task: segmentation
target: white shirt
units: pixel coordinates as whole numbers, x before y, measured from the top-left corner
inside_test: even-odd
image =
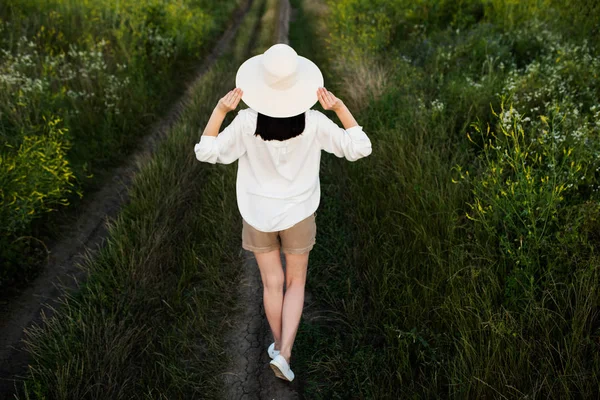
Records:
[[[255,135],[258,113],[250,107],[239,111],[233,121],[217,136],[202,135],[199,143],[195,144],[194,149],[197,159],[202,162],[229,164],[239,159],[236,186],[238,208],[243,219],[257,230],[265,232],[274,232],[287,229],[311,215],[317,210],[320,200],[320,185],[319,174],[321,149],[353,162],[372,153],[371,142],[360,125],[347,129],[342,128],[318,110],[307,110],[305,114],[306,119],[305,130],[298,136],[282,141],[274,140],[266,141]]]

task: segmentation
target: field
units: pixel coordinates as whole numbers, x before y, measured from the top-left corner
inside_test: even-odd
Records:
[[[296,51],[316,62],[325,75],[325,86],[344,101],[373,143],[372,155],[354,162],[323,154],[316,244],[310,256],[307,286],[320,311],[301,321],[291,359],[301,397],[309,399],[538,399],[600,399],[600,25],[600,6],[593,2],[557,0],[291,0],[294,13],[288,39]],[[235,200],[236,165],[198,164],[191,150],[218,99],[230,89],[238,66],[248,57],[265,51],[273,42],[278,0],[254,0],[231,47],[193,88],[193,99],[149,162],[135,177],[128,204],[110,226],[109,239],[97,256],[84,262],[91,279],[65,299],[61,312],[27,334],[31,360],[24,398],[223,398],[224,336],[238,300],[233,289],[240,279],[241,220]],[[6,144],[1,162],[3,237],[13,245],[1,248],[7,260],[19,260],[15,237],[35,237],[43,214],[85,194],[87,176],[99,174],[124,157],[148,124],[175,93],[180,71],[192,71],[238,4],[208,1],[173,3],[146,0],[126,6],[117,2],[50,2],[46,13],[34,14],[37,1],[11,0],[1,5],[0,131]],[[22,260],[0,276],[5,282],[30,263]],[[27,40],[11,33],[16,20]],[[35,246],[33,238],[18,246]]]
[[[0,288],[5,291],[34,278],[47,256],[47,243],[60,234],[56,222],[67,218],[64,211],[79,204],[83,196],[99,187],[110,169],[126,158],[136,146],[138,140],[169,104],[175,94],[190,78],[201,57],[205,55],[222,31],[238,1],[166,1],[162,0],[126,1],[93,0],[85,1],[55,0],[49,1],[7,0],[0,4],[0,262]]]
[[[189,102],[154,153],[136,175],[129,191],[129,201],[109,227],[109,238],[95,258],[86,258],[81,266],[90,276],[77,291],[67,293],[61,298],[59,312],[26,332],[26,349],[30,356],[26,380],[17,388],[21,399],[144,398],[223,398],[224,389],[221,376],[227,360],[223,347],[223,336],[230,323],[230,313],[236,301],[234,287],[240,275],[240,235],[241,219],[235,203],[235,165],[208,166],[197,161],[192,149],[219,98],[229,90],[239,64],[252,54],[264,52],[274,41],[278,1],[256,0],[251,3],[231,43],[191,88]],[[223,124],[229,124],[234,116],[230,113]]]
[[[599,259],[600,241],[600,61],[598,49],[600,7],[584,2],[536,1],[378,1],[344,0],[324,2],[305,0],[303,9],[315,35],[303,41],[306,53],[318,52],[327,62],[329,88],[345,100],[373,142],[372,156],[355,163],[328,159],[322,167],[323,194],[319,214],[317,247],[311,257],[309,285],[331,314],[321,322],[302,324],[297,345],[305,355],[301,370],[308,370],[306,398],[558,398],[598,398],[600,371]],[[296,38],[306,35],[298,25]]]

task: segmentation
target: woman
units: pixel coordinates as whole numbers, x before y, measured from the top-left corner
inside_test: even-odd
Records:
[[[305,284],[309,254],[315,243],[316,235],[315,218],[320,199],[319,171],[321,150],[355,161],[372,153],[371,142],[343,102],[323,87],[323,77],[318,67],[311,61],[299,55],[288,45],[276,44],[263,53],[246,60],[239,68],[236,77],[236,88],[220,99],[211,116],[200,140],[194,148],[197,159],[202,162],[229,164],[239,159],[236,186],[238,208],[243,219],[242,248],[253,252],[258,264],[262,280],[264,308],[274,339],[267,351],[272,360],[270,364],[277,377],[291,382],[295,376],[290,367],[291,352],[303,309]],[[233,121],[219,134],[219,130],[227,113],[236,109],[241,98],[250,107],[239,111]],[[310,108],[318,101],[325,110],[334,110],[345,128],[341,128],[322,113]],[[280,247],[286,258],[286,273],[284,277],[280,256]],[[286,284],[285,297],[283,293],[284,279]]]

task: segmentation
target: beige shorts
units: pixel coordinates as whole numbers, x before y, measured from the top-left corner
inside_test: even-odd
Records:
[[[281,231],[271,232],[263,232],[256,229],[247,223],[243,218],[242,241],[242,246],[244,249],[258,253],[262,253],[272,251],[281,248],[284,253],[291,254],[300,254],[308,252],[312,249],[316,241],[316,212],[289,228]]]

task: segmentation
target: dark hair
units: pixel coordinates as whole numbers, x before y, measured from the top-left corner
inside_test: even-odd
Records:
[[[257,112],[257,122],[255,136],[259,136],[264,140],[277,140],[282,141],[301,135],[305,129],[305,113],[294,116],[281,118],[271,117]]]

